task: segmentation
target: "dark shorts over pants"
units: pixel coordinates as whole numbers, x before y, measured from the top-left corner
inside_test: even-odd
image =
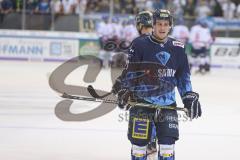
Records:
[[[153,124],[152,122],[153,120],[156,127],[156,134],[158,139],[158,143],[164,142],[162,143],[167,144],[165,143],[174,144],[176,139],[177,141],[179,137],[178,122],[178,118],[177,111],[175,110],[159,110],[157,109],[138,106],[133,106],[135,107],[130,108],[130,113],[128,129],[128,138],[131,142],[132,144],[140,146],[144,146],[147,145],[151,138]]]

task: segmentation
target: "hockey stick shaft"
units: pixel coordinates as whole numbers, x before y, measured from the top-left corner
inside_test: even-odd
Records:
[[[90,101],[95,102],[101,102],[108,103],[117,104],[117,101],[114,100],[102,99],[91,97],[86,97],[78,96],[70,95],[66,93],[65,92],[62,96],[61,94],[61,97],[69,99],[78,100]]]
[[[118,104],[119,103],[115,100],[103,99],[104,98],[100,99],[91,97],[85,97],[70,95],[66,93],[64,93],[61,97],[69,99],[80,100],[90,101],[95,102],[110,103],[114,104]],[[187,109],[185,108],[178,107],[172,106],[165,106],[157,105],[153,104],[141,103],[130,101],[127,103],[130,104],[132,106],[139,106],[153,108],[164,109],[173,110],[182,111],[186,113],[187,113]]]
[[[130,105],[135,106],[139,106],[152,108],[165,109],[171,110],[184,111],[186,113],[187,113],[187,109],[185,108],[178,107],[172,106],[163,106],[155,104],[140,103],[133,102],[129,102]]]

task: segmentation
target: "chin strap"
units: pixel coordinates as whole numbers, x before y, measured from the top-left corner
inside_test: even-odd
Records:
[[[163,43],[163,44],[167,42],[168,38],[168,35],[162,39],[158,38],[156,35],[152,34],[152,36],[151,36],[154,41],[158,43]]]

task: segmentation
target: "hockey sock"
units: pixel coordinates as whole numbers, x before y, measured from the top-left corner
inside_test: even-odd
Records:
[[[142,146],[132,145],[131,160],[147,160],[147,146]]]
[[[168,145],[170,144],[159,144],[159,149],[158,160],[172,160],[176,159],[174,157],[174,144]]]

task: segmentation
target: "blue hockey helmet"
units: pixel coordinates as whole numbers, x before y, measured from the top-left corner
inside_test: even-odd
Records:
[[[208,27],[208,24],[206,19],[204,18],[205,19],[201,18],[203,19],[197,19],[195,23],[200,25],[205,28]]]
[[[152,18],[152,13],[149,11],[141,11],[143,12],[139,12],[137,16],[135,17],[136,25],[137,30],[139,31],[141,30],[143,26],[148,27],[152,27],[153,23],[152,25],[153,21]]]
[[[153,14],[153,24],[156,24],[156,20],[168,20],[171,27],[173,24],[173,17],[170,12],[169,10],[161,9],[156,9]]]

